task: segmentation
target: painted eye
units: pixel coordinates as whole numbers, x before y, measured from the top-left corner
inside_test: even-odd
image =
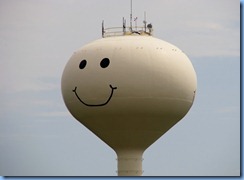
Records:
[[[79,65],[80,70],[81,69],[84,69],[87,63],[87,61],[85,59],[81,61]]]
[[[105,68],[109,66],[110,62],[111,61],[107,58],[106,58],[102,59],[102,61],[100,62],[100,66],[103,68]]]

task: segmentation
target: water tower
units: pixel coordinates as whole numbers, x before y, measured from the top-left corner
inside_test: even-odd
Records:
[[[184,117],[192,106],[196,92],[197,84],[196,74],[190,61],[186,55],[177,47],[169,43],[152,36],[152,25],[145,22],[143,27],[132,27],[132,24],[128,27],[123,19],[123,26],[118,28],[107,28],[106,30],[102,24],[102,38],[92,42],[82,47],[73,54],[65,67],[62,78],[62,93],[64,101],[68,109],[73,116],[96,135],[116,152],[118,163],[118,176],[137,176],[142,175],[142,156],[144,151],[153,143]]]

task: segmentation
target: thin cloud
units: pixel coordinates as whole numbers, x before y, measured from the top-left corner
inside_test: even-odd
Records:
[[[219,113],[235,113],[236,114],[240,113],[240,106],[226,106],[228,107],[223,107],[219,109],[218,110]]]
[[[37,116],[42,117],[62,117],[62,118],[66,117],[70,117],[70,115],[68,111],[53,111],[51,112],[42,112],[37,114]]]
[[[3,79],[1,80],[3,85],[3,86],[0,87],[0,91],[5,92],[11,93],[30,92],[36,92],[47,91],[51,91],[60,89],[60,82],[46,82],[39,79],[41,78],[29,78],[25,77],[21,78],[22,77],[17,77],[13,80]]]

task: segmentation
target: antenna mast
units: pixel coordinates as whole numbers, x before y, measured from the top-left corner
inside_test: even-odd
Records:
[[[102,37],[104,37],[105,30],[104,29],[104,19],[102,22]]]
[[[130,29],[132,33],[132,0],[131,1],[131,5],[130,3],[131,8],[130,19]]]
[[[144,31],[146,32],[146,23],[147,25],[146,18],[146,12],[144,10],[144,19],[143,24],[144,22],[144,28],[145,30]]]

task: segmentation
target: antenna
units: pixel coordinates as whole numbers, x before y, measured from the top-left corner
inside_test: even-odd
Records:
[[[145,33],[146,31],[146,22],[147,24],[146,19],[146,11],[144,11],[144,19],[143,24],[144,22]]]
[[[130,3],[131,8],[130,19],[130,29],[132,33],[132,0],[131,1],[131,5]]]
[[[134,35],[136,34],[145,36],[147,35],[151,36],[152,34],[153,29],[152,28],[152,24],[147,24],[147,15],[145,10],[144,13],[143,25],[141,25],[137,26],[137,23],[138,17],[133,17],[133,0],[130,0],[130,24],[128,27],[127,24],[126,20],[123,16],[122,21],[122,27],[105,28],[104,23],[104,21],[102,21],[102,36],[103,38],[107,37],[116,36],[130,35]],[[119,29],[121,30],[118,30]]]
[[[123,31],[124,35],[126,31],[126,22],[123,16]]]
[[[105,30],[104,29],[104,19],[102,22],[102,37],[104,37]]]

